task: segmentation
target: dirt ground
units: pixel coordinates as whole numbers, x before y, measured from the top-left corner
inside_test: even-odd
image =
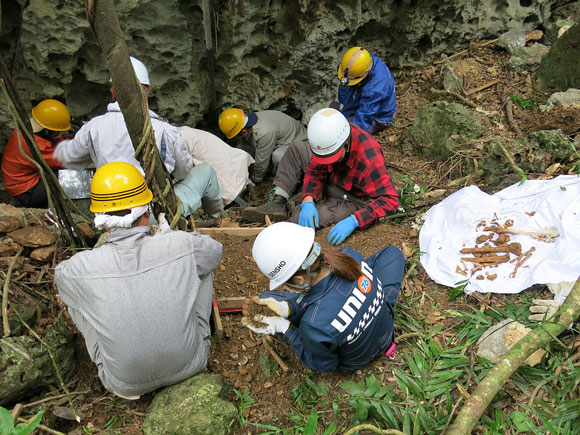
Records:
[[[418,251],[418,231],[412,227],[416,217],[430,205],[468,184],[478,183],[478,179],[467,179],[457,184],[450,178],[449,163],[426,160],[416,153],[403,151],[402,142],[406,130],[412,123],[418,109],[424,105],[445,98],[432,92],[430,88],[441,89],[442,63],[434,63],[424,68],[397,73],[398,108],[393,128],[378,134],[377,139],[385,149],[387,161],[402,169],[388,169],[398,190],[411,180],[429,192],[444,188],[443,197],[423,200],[426,207],[420,208],[416,202],[403,216],[378,223],[363,231],[357,231],[343,244],[368,255],[387,245],[398,246],[408,258]],[[281,427],[292,426],[286,413],[294,406],[291,394],[292,389],[302,381],[308,370],[279,335],[266,338],[256,336],[241,324],[242,313],[221,313],[225,336],[212,339],[212,352],[207,371],[221,375],[239,392],[248,391],[255,401],[245,416],[247,422],[269,424]],[[540,104],[548,98],[533,87],[534,70],[517,73],[506,70],[507,53],[491,44],[457,57],[465,71],[464,88],[468,91],[499,79],[497,84],[466,98],[493,114],[487,135],[514,138],[536,130],[560,128],[568,135],[577,134],[580,129],[579,112],[561,109],[543,115],[538,109],[524,110],[514,104],[514,123],[518,129],[510,129],[503,108],[510,95],[517,95]],[[147,395],[137,402],[128,402],[114,398],[101,387],[95,369],[87,355],[82,338],[77,337],[77,348],[81,364],[77,379],[69,385],[71,391],[84,393],[76,396],[75,403],[86,416],[80,425],[54,417],[48,421],[53,428],[74,434],[97,433],[109,429],[109,433],[140,434],[144,416],[154,394]],[[250,256],[254,237],[220,235],[214,237],[224,245],[223,261],[215,273],[215,298],[234,296],[253,296],[267,289],[267,280],[260,272]],[[451,328],[456,320],[443,318],[439,313],[445,309],[480,303],[472,296],[451,301],[445,291],[436,291],[436,286],[419,265],[415,265],[417,274],[405,280],[401,298],[422,294],[426,296],[422,311],[427,322]],[[356,372],[339,372],[324,374],[319,377],[338,391],[338,382],[349,379],[357,381],[364,378],[365,372],[387,373],[400,362],[381,356],[367,368]],[[263,357],[274,358],[270,349],[280,358],[285,366],[279,366],[267,377]],[[321,243],[323,251],[335,250],[326,241],[327,229],[317,231],[316,240]],[[258,190],[261,203],[272,186],[267,180]],[[229,211],[229,220],[239,222],[239,209],[233,206]],[[249,424],[238,432],[246,434],[263,432]],[[505,296],[491,295],[494,306],[502,306]],[[50,415],[54,402],[48,402],[45,408]],[[398,351],[404,353],[407,343],[401,342]],[[349,410],[342,410],[345,420],[349,418]],[[54,292],[54,288],[48,286],[47,291]],[[448,96],[449,101],[460,102]]]

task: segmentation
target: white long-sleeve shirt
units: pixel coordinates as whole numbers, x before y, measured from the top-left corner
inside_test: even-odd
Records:
[[[254,161],[250,154],[242,150],[232,147],[223,141],[218,137],[205,131],[184,126],[178,128],[189,152],[193,159],[195,165],[202,163],[206,163],[214,168],[223,192],[223,197],[224,205],[230,204],[246,186],[250,181],[248,168]]]
[[[135,152],[118,102],[108,104],[106,113],[92,119],[79,130],[73,139],[60,142],[53,155],[61,162],[63,167],[77,170],[85,168],[92,162],[97,169],[104,164],[116,161],[122,161],[130,163],[136,167],[144,174],[141,165],[135,157]],[[176,179],[184,179],[193,166],[192,158],[189,153],[177,128],[162,120],[153,112],[149,111],[157,145],[168,172]]]

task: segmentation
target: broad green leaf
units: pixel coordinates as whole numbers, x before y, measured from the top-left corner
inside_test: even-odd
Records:
[[[350,395],[353,396],[361,395],[364,390],[365,386],[363,381],[356,383],[352,381],[343,381],[339,384],[340,388]]]
[[[337,427],[336,422],[334,419],[331,424],[327,427],[323,434],[324,435],[330,435],[334,434],[337,430]]]
[[[531,417],[524,413],[520,411],[514,411],[512,414],[512,419],[514,424],[520,432],[526,432],[531,431],[535,434],[540,434],[542,433],[535,425]]]
[[[406,434],[410,434],[411,432],[411,420],[410,411],[411,410],[407,409],[405,411],[403,423],[403,432]]]
[[[0,406],[0,434],[10,434],[14,426],[14,421],[13,416],[10,411]]]
[[[29,422],[25,427],[19,428],[22,425],[18,424],[15,431],[15,435],[28,435],[32,433],[40,423],[44,414],[44,411],[39,411],[36,415],[33,420]]]
[[[368,416],[368,405],[365,401],[361,401],[359,400],[356,405],[355,408],[355,412],[357,419],[361,422],[363,422],[367,420]]]
[[[318,416],[317,412],[315,408],[313,408],[309,415],[309,416],[305,424],[303,434],[306,435],[315,435],[318,424]]]
[[[413,424],[413,435],[420,435],[421,433],[420,412],[419,408],[416,412],[416,413]]]

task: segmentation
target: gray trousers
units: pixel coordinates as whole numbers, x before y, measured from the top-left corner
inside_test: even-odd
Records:
[[[369,197],[357,197],[332,183],[327,182],[324,186],[322,197],[318,201],[316,205],[319,215],[319,221],[320,227],[325,227],[333,225],[352,214],[356,211],[366,207],[373,199]],[[295,193],[304,178],[305,171],[312,157],[311,149],[308,143],[302,142],[294,142],[289,146],[280,163],[274,181],[276,187],[291,195]],[[289,210],[292,214],[290,221],[294,223],[298,223],[299,216],[301,209],[301,205],[297,205],[293,211]]]

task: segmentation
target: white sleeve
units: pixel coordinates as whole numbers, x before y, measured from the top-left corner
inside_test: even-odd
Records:
[[[85,125],[76,133],[74,138],[69,140],[65,140],[59,143],[56,148],[53,155],[61,164],[63,167],[78,170],[83,169],[92,163],[90,152],[90,148],[92,145],[92,139],[90,133],[90,129]]]
[[[179,131],[176,128],[172,127],[166,129],[165,134],[167,135],[168,139],[172,145],[173,151],[173,155],[175,162],[175,166],[171,176],[177,179],[183,179],[186,177],[193,167],[193,162],[192,157],[187,148]]]

